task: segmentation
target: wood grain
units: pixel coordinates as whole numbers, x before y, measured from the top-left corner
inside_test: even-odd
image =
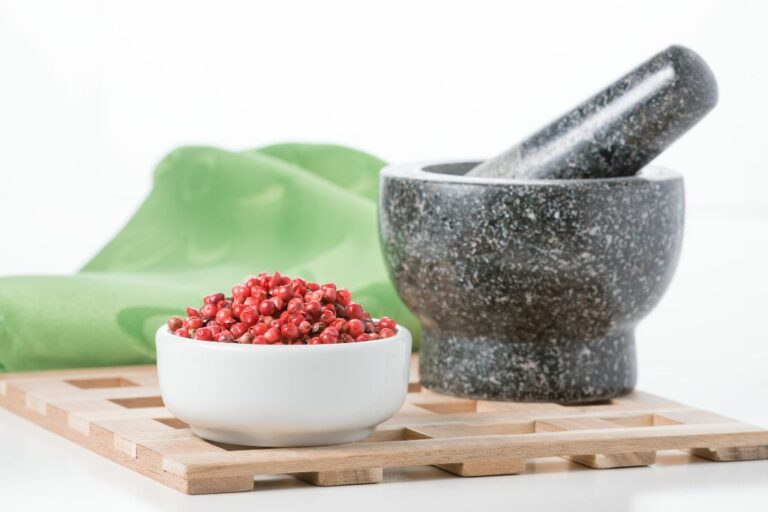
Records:
[[[603,404],[567,406],[551,403],[505,403],[449,397],[421,388],[416,378],[417,365],[414,359],[408,397],[400,412],[377,428],[369,438],[361,442],[342,445],[301,448],[255,448],[212,443],[196,437],[185,422],[173,417],[162,405],[154,366],[65,370],[0,375],[0,405],[29,420],[91,450],[180,492],[196,494],[248,491],[254,488],[254,476],[264,474],[288,474],[317,486],[381,483],[384,468],[431,465],[460,476],[508,475],[525,472],[526,462],[541,457],[560,456],[593,468],[607,469],[654,464],[656,450],[687,450],[700,457],[715,461],[768,459],[768,431],[717,414],[693,408],[656,396],[638,392]]]

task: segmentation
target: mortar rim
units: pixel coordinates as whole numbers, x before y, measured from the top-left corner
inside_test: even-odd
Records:
[[[650,165],[643,167],[636,175],[623,177],[576,179],[518,179],[475,177],[434,172],[425,170],[429,167],[443,165],[472,164],[479,164],[483,160],[429,160],[386,165],[381,172],[381,179],[388,178],[396,178],[443,183],[484,185],[539,186],[583,186],[604,184],[647,183],[675,181],[682,180],[682,174],[662,166]]]

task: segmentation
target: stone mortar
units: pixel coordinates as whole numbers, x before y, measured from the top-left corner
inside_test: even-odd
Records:
[[[420,362],[421,381],[427,388],[457,396],[494,400],[549,401],[572,403],[602,401],[631,392],[637,380],[634,327],[659,301],[674,274],[682,242],[684,211],[683,177],[665,169],[649,167],[632,177],[580,180],[518,180],[464,177],[478,162],[391,165],[382,171],[379,209],[380,233],[386,264],[403,301],[423,324],[423,337]]]

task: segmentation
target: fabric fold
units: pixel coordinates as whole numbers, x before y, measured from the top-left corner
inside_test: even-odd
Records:
[[[385,162],[357,150],[332,145],[282,144],[238,153],[210,147],[183,147],[172,152],[156,166],[153,190],[122,230],[77,274],[70,276],[20,276],[0,279],[0,371],[149,363],[154,361],[154,332],[170,314],[181,314],[186,305],[197,305],[204,293],[218,291],[229,293],[228,287],[250,274],[275,271],[320,282],[334,282],[351,290],[353,297],[375,316],[388,315],[412,330],[419,340],[419,325],[402,303],[389,280],[379,246],[376,207],[379,172]]]

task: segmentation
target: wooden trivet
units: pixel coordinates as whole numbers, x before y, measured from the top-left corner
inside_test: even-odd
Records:
[[[0,374],[0,405],[33,422],[110,459],[177,490],[191,494],[215,493],[252,490],[256,474],[288,474],[320,486],[374,483],[382,480],[383,468],[432,465],[462,477],[523,473],[527,461],[540,457],[560,456],[593,468],[613,468],[654,464],[657,450],[686,450],[713,461],[768,459],[768,430],[640,392],[597,405],[565,406],[556,404],[505,403],[455,398],[420,389],[415,370],[406,403],[394,417],[377,428],[369,439],[356,443],[325,447],[257,449],[209,442],[195,436],[185,423],[173,417],[162,405],[155,366],[122,367],[7,374]]]

